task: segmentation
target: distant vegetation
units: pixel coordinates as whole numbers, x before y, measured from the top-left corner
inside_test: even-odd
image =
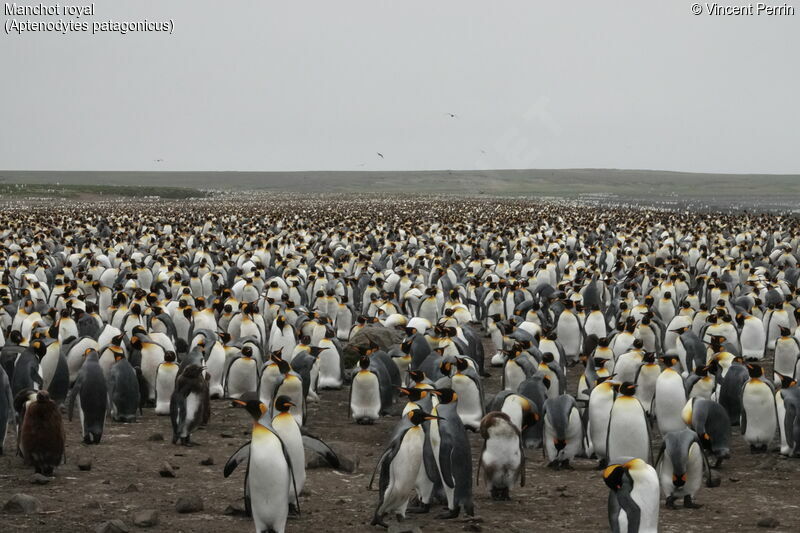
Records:
[[[0,183],[0,197],[27,198],[45,197],[77,199],[83,197],[130,197],[134,198],[155,197],[166,199],[178,199],[199,198],[208,196],[208,193],[195,189],[180,187],[142,186],[110,185],[48,184]]]

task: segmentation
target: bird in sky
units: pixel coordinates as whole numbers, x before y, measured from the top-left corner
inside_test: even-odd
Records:
[[[382,153],[378,152],[376,152],[379,157],[383,159],[384,159],[384,155]]]

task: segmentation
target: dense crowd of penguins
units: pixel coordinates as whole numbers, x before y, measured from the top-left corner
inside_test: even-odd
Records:
[[[445,519],[473,513],[473,461],[467,432],[479,432],[485,443],[475,464],[493,499],[508,499],[512,487],[525,481],[525,449],[542,448],[550,468],[569,469],[574,456],[596,458],[609,491],[609,520],[613,532],[657,531],[661,496],[690,508],[700,487],[719,483],[713,470],[730,457],[732,425],[755,453],[773,453],[776,439],[784,456],[800,456],[800,361],[798,235],[796,220],[787,216],[620,209],[522,200],[382,197],[301,198],[286,196],[257,201],[55,206],[12,209],[0,215],[0,447],[15,425],[17,453],[38,472],[50,476],[65,456],[64,416],[79,415],[85,444],[101,444],[105,424],[134,422],[146,408],[171,418],[174,444],[192,445],[192,432],[209,421],[211,398],[242,406],[253,418],[252,439],[228,460],[223,475],[246,463],[245,498],[257,532],[282,532],[305,484],[305,446],[337,462],[334,451],[306,432],[307,402],[324,401],[324,390],[349,387],[352,430],[386,416],[402,398],[402,416],[375,468],[379,494],[372,524],[446,504]],[[489,366],[502,367],[502,391],[486,398],[482,386]],[[568,366],[582,365],[577,383],[567,381]],[[382,344],[388,329],[402,342]],[[656,429],[663,444],[653,450]]]

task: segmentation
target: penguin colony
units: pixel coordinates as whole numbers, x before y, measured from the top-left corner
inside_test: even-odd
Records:
[[[387,445],[373,466],[374,509],[365,521],[382,528],[413,513],[435,513],[442,520],[475,515],[475,490],[501,502],[526,481],[526,461],[540,461],[569,477],[575,457],[597,460],[596,487],[608,487],[608,523],[613,532],[657,532],[660,508],[700,508],[701,488],[718,486],[734,439],[744,439],[752,453],[800,457],[800,359],[798,237],[795,220],[777,215],[694,214],[510,201],[353,198],[341,202],[286,197],[281,202],[139,206],[64,206],[6,213],[0,236],[0,452],[15,454],[38,473],[51,477],[65,459],[65,431],[79,431],[85,445],[102,445],[107,424],[135,424],[138,416],[163,415],[174,445],[192,446],[197,428],[212,425],[211,402],[238,408],[251,436],[218,472],[226,478],[241,465],[246,471],[242,495],[257,532],[284,532],[288,519],[301,513],[304,487],[315,481],[306,475],[304,448],[319,453],[336,467],[336,453],[307,431],[309,402],[325,402],[326,389],[348,389],[348,412],[352,433],[364,425],[383,424]],[[502,390],[490,397],[483,389],[489,371],[501,374]],[[483,441],[479,454],[471,453],[471,434]]]

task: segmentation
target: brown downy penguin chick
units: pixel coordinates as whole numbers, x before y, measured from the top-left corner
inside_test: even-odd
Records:
[[[65,443],[65,434],[62,418],[58,408],[46,391],[37,391],[36,400],[29,403],[26,408],[20,436],[20,449],[26,464],[34,466],[36,473],[52,477],[53,469],[64,459]]]

